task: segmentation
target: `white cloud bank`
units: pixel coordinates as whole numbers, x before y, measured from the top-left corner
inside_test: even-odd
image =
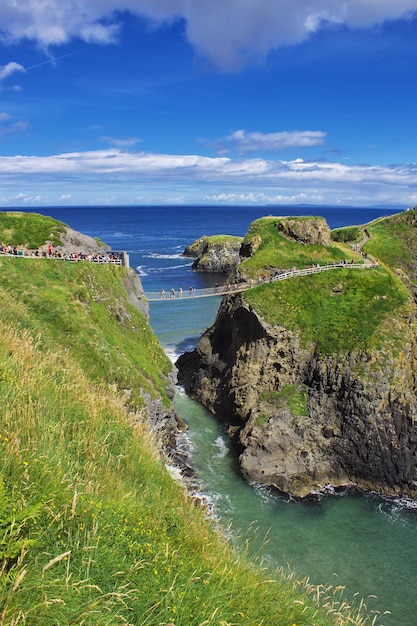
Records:
[[[40,193],[38,204],[50,204],[57,201],[76,204],[90,202],[97,188],[116,203],[133,205],[138,197],[144,198],[142,203],[163,202],[166,198],[182,196],[185,203],[220,202],[250,203],[254,202],[330,204],[342,203],[363,206],[377,203],[408,206],[417,203],[417,164],[386,166],[345,165],[335,162],[305,161],[301,159],[289,160],[269,160],[258,158],[234,159],[223,157],[214,158],[196,155],[176,155],[111,150],[66,153],[42,157],[30,156],[0,157],[0,183],[3,193],[0,204],[19,205],[12,199],[17,192],[24,194],[35,188]]]
[[[0,7],[0,40],[4,43],[11,43],[25,39],[36,41],[41,47],[63,44],[76,37],[85,41],[106,44],[116,41],[119,35],[124,10],[148,20],[154,25],[169,23],[175,20],[184,20],[187,37],[198,53],[208,58],[217,66],[227,69],[236,67],[248,60],[263,58],[272,50],[281,46],[298,43],[329,23],[346,25],[353,28],[371,27],[389,20],[409,18],[417,13],[417,0],[276,0],[87,0],[2,0]]]

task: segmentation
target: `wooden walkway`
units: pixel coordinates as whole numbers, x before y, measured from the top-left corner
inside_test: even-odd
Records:
[[[149,302],[171,302],[186,299],[208,297],[217,297],[229,294],[241,292],[269,282],[273,282],[285,280],[293,277],[310,275],[326,271],[341,269],[369,269],[377,266],[377,263],[366,261],[362,263],[348,263],[332,264],[319,266],[319,265],[306,268],[300,270],[296,269],[288,270],[268,279],[257,282],[241,282],[234,285],[227,284],[216,287],[201,289],[192,289],[182,292],[180,290],[163,292],[151,292],[145,293],[146,297]]]

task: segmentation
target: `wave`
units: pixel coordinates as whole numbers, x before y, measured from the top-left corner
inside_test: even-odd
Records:
[[[150,258],[167,259],[176,259],[181,258],[179,254],[178,253],[172,254],[171,254],[150,253],[143,256],[146,258]]]
[[[191,266],[193,264],[191,263],[187,263],[185,264],[178,265],[159,267],[147,267],[147,272],[152,273],[160,273],[176,269],[181,269],[187,266]]]
[[[229,453],[229,449],[226,442],[225,438],[221,436],[218,436],[214,442],[214,446],[220,451],[215,455],[215,458],[223,458]]]
[[[175,351],[175,350],[170,348],[166,348],[165,351],[165,352],[169,359],[174,365],[180,356],[180,353]]]
[[[114,238],[118,239],[129,238],[133,238],[134,235],[131,233],[126,233],[122,232],[118,231],[120,232],[115,232],[110,235]]]
[[[146,276],[149,274],[143,268],[143,266],[138,266],[137,265],[136,270],[139,276]]]

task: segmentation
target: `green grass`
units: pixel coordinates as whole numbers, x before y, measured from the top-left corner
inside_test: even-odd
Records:
[[[290,240],[279,233],[275,225],[282,218],[272,217],[265,217],[253,222],[244,240],[244,245],[253,242],[259,245],[255,254],[251,257],[243,260],[239,267],[239,272],[247,277],[255,278],[263,271],[267,272],[276,268],[287,269],[294,267],[301,269],[318,263],[322,265],[333,262],[337,263],[342,259],[349,260],[353,259],[358,262],[362,262],[362,257],[348,246],[341,243],[325,246],[318,244],[303,244],[299,242]],[[296,218],[302,221],[308,221],[315,218]]]
[[[359,226],[347,226],[349,227],[338,228],[331,231],[331,236],[332,240],[336,242],[351,243],[357,243],[362,240],[363,237],[361,229]]]
[[[288,410],[295,416],[299,417],[308,415],[308,411],[307,406],[308,396],[305,390],[293,384],[286,384],[281,390],[261,393],[259,400],[263,403],[279,410]],[[257,425],[260,426],[268,419],[269,415],[263,414],[257,420]]]
[[[25,246],[29,249],[36,249],[50,240],[53,246],[62,245],[60,235],[67,229],[65,224],[49,217],[37,214],[32,214],[16,212],[0,212],[0,242],[7,245]]]
[[[367,225],[366,229],[371,239],[364,245],[364,251],[371,255],[392,268],[399,268],[414,275],[416,270],[413,267],[413,262],[417,245],[417,211],[405,211],[405,212],[383,219],[374,222]]]
[[[344,353],[350,350],[381,348],[390,346],[397,352],[404,343],[404,326],[401,322],[402,315],[409,313],[413,304],[410,294],[398,278],[382,268],[360,270],[338,269],[304,277],[293,278],[286,281],[265,284],[245,292],[245,300],[271,324],[279,324],[300,334],[302,345],[314,343],[318,352],[323,354]]]
[[[138,392],[141,388],[154,397],[157,392],[168,403],[164,388],[166,377],[169,373],[171,365],[143,315],[127,302],[121,280],[126,268],[106,264],[79,263],[75,264],[53,259],[0,258],[1,287],[20,305],[21,314],[17,317],[12,306],[3,308],[3,319],[11,322],[16,318],[22,329],[29,329],[35,337],[41,331],[46,348],[57,345],[70,352],[94,380],[104,380],[125,389],[132,389],[132,401],[139,405],[144,404]]]

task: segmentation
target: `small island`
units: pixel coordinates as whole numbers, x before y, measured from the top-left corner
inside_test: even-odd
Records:
[[[297,497],[353,487],[391,496],[417,499],[416,293],[417,267],[417,211],[410,210],[366,225],[331,231],[323,218],[264,217],[252,224],[241,246],[240,261],[233,272],[233,280],[256,281],[253,289],[224,297],[214,325],[205,332],[194,351],[181,356],[177,363],[180,381],[188,392],[224,421],[228,433],[235,443],[242,472],[248,480],[267,485]],[[315,273],[283,281],[273,280],[281,271],[315,267]],[[320,271],[321,266],[334,267],[336,271]]]

